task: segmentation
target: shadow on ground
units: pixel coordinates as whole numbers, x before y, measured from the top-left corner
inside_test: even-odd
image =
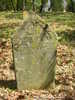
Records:
[[[13,89],[17,89],[17,84],[16,80],[0,80],[0,87],[3,87]]]
[[[75,30],[66,30],[68,31],[63,31],[60,33],[58,33],[58,37],[60,37],[59,41],[61,42],[65,42],[65,41],[73,46],[75,46]]]

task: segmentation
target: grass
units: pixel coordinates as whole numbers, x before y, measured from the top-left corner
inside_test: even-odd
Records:
[[[2,18],[9,19],[13,19],[14,18],[19,19],[23,19],[22,11],[15,12],[11,11],[4,11],[0,12],[0,20]]]
[[[75,13],[69,12],[62,13],[60,12],[54,13],[56,12],[51,12],[53,13],[44,13],[41,15],[46,21],[50,26],[52,31],[57,33],[57,37],[60,42],[64,44],[65,43],[67,43],[75,45]]]
[[[68,42],[75,39],[75,13],[69,12],[64,13],[60,12],[54,12],[50,13],[42,13],[41,15],[50,26],[51,27],[51,31],[53,31],[57,33],[59,40],[60,41],[64,41],[66,40]],[[17,12],[14,13],[13,11],[9,12],[11,11],[6,12],[4,11],[5,12],[0,12],[0,22],[4,24],[2,24],[1,23],[0,30],[0,37],[4,36],[5,34],[7,38],[8,37],[12,34],[10,33],[13,33],[14,29],[23,21],[23,15],[21,11]],[[3,25],[3,27],[1,26]],[[72,38],[74,39],[71,39]]]
[[[75,27],[75,13],[67,12],[63,13],[57,12],[59,13],[52,12],[54,13],[44,13],[41,15],[45,18],[46,22],[50,23],[55,22],[60,24],[69,26],[70,27]]]
[[[5,37],[6,38],[10,37],[13,32],[15,31],[16,27],[20,25],[23,19],[23,15],[21,11],[17,12],[10,11],[12,12],[8,11],[9,12],[4,11],[2,12],[0,12],[0,37]]]

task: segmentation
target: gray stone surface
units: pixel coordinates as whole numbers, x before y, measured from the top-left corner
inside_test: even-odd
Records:
[[[13,49],[14,57],[14,61],[16,72],[16,76],[18,89],[40,89],[49,88],[50,86],[54,81],[55,72],[56,56],[56,39],[54,34],[50,32],[50,29],[48,27],[40,17],[34,14],[30,14],[27,20],[25,20],[23,24],[17,31],[13,38]]]

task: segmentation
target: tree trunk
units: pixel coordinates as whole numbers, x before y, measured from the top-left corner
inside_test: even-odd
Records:
[[[25,8],[26,0],[23,0],[23,10],[25,10],[26,6]]]
[[[63,0],[63,5],[62,3],[63,7],[64,12],[66,12],[67,8],[67,0]]]
[[[75,12],[75,0],[71,0],[71,8],[72,12]]]
[[[35,0],[32,0],[33,10],[34,12],[35,10]]]
[[[17,10],[23,10],[23,0],[17,0]]]
[[[75,12],[75,0],[73,0],[73,12]]]
[[[44,11],[47,12],[51,7],[51,0],[41,0],[41,3],[40,12]]]
[[[13,0],[11,0],[11,4],[14,11],[16,10],[13,3]]]
[[[63,9],[62,0],[51,0],[52,4],[52,10],[55,11],[63,11]]]
[[[67,11],[69,11],[73,12],[74,10],[74,0],[67,0],[68,5],[67,6]]]

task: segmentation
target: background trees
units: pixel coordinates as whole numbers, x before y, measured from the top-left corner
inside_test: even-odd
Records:
[[[51,9],[54,11],[61,11],[66,10],[70,11],[75,12],[75,0],[0,0],[0,10],[13,10],[11,9],[16,10],[25,10],[23,9],[32,10],[30,9],[34,10],[37,9],[41,11],[39,12],[45,11],[49,11]]]

